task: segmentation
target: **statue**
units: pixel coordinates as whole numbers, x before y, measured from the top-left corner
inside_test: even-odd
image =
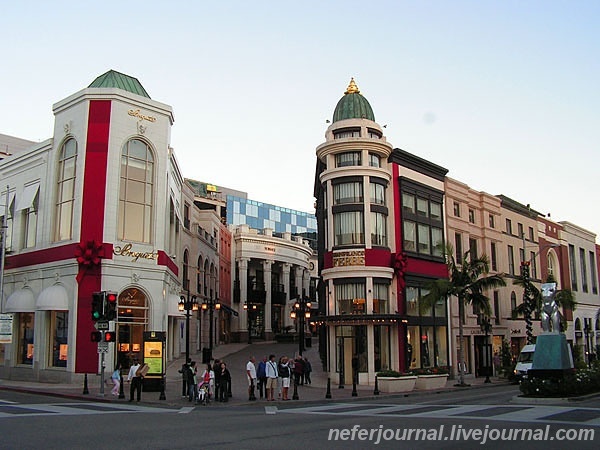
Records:
[[[560,315],[558,306],[555,300],[556,287],[556,283],[545,283],[541,285],[542,301],[541,319],[543,332],[549,332],[560,333]]]

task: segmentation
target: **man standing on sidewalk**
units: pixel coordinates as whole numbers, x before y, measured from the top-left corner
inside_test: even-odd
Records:
[[[248,388],[249,397],[249,401],[257,400],[255,396],[254,391],[256,384],[257,377],[255,363],[255,356],[250,356],[249,360],[246,365],[246,372],[248,380],[249,387]]]
[[[278,373],[277,368],[277,364],[275,361],[275,356],[276,355],[272,354],[269,356],[269,360],[266,364],[266,375],[267,379],[266,390],[266,395],[267,401],[274,401],[274,391],[277,386]]]
[[[186,362],[184,362],[181,368],[181,369],[177,371],[182,374],[182,398],[184,398],[188,396],[188,368],[191,363],[191,358],[188,358]]]
[[[259,393],[260,399],[267,395],[265,391],[266,389],[266,383],[267,379],[266,374],[266,368],[267,358],[265,355],[259,363],[257,369],[257,385]]]
[[[130,397],[129,402],[132,402],[134,398],[134,394],[137,390],[137,402],[140,402],[141,398],[142,380],[142,376],[138,372],[140,365],[138,359],[134,359],[134,362],[130,369],[127,380],[129,382],[131,382],[130,389]]]

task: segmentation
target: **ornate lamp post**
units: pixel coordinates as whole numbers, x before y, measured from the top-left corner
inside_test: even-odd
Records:
[[[486,377],[484,383],[490,383],[490,373],[492,365],[492,355],[491,346],[489,342],[489,335],[492,330],[491,318],[485,315],[482,315],[480,321],[480,326],[481,330],[485,333],[485,342],[483,352],[483,360],[485,363]]]
[[[290,315],[291,319],[298,319],[299,333],[299,355],[302,356],[304,349],[304,328],[306,319],[310,318],[310,312],[311,304],[310,299],[305,297],[306,298],[298,298],[292,308]]]
[[[181,295],[180,297],[180,301],[178,304],[178,309],[181,313],[185,311],[186,323],[186,353],[185,360],[188,361],[189,359],[190,335],[190,321],[191,311],[197,311],[199,306],[195,296],[190,296],[189,290],[187,290],[187,296]]]
[[[217,299],[206,298],[201,306],[203,311],[209,310],[209,345],[210,357],[212,360],[213,338],[214,330],[213,318],[214,310],[220,310],[221,306]]]
[[[252,320],[251,314],[253,314],[256,310],[258,305],[246,302],[245,302],[242,309],[246,310],[247,316],[247,324],[248,340],[248,344],[252,344],[251,327]]]

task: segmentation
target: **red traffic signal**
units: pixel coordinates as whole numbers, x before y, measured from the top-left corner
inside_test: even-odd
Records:
[[[105,297],[105,320],[114,320],[117,315],[117,302],[118,294],[115,292],[107,291]]]
[[[104,341],[107,342],[115,342],[116,340],[116,335],[114,331],[108,331],[104,332]]]
[[[91,334],[91,342],[101,342],[102,340],[102,333],[99,331],[92,331]]]

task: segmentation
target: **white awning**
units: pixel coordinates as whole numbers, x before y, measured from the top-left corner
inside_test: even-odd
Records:
[[[8,298],[6,304],[5,312],[9,313],[30,312],[35,312],[35,300],[33,292],[30,289],[24,288],[16,291],[11,294]]]
[[[25,187],[22,195],[18,199],[16,211],[20,211],[32,207],[35,198],[39,190],[39,183],[36,183]]]
[[[185,312],[182,312],[178,310],[178,304],[180,301],[180,297],[176,295],[172,294],[170,294],[167,298],[167,306],[168,316],[175,317],[181,317],[185,315]]]
[[[39,310],[64,311],[68,310],[69,300],[68,294],[63,285],[56,284],[43,290],[37,298],[36,309]]]

